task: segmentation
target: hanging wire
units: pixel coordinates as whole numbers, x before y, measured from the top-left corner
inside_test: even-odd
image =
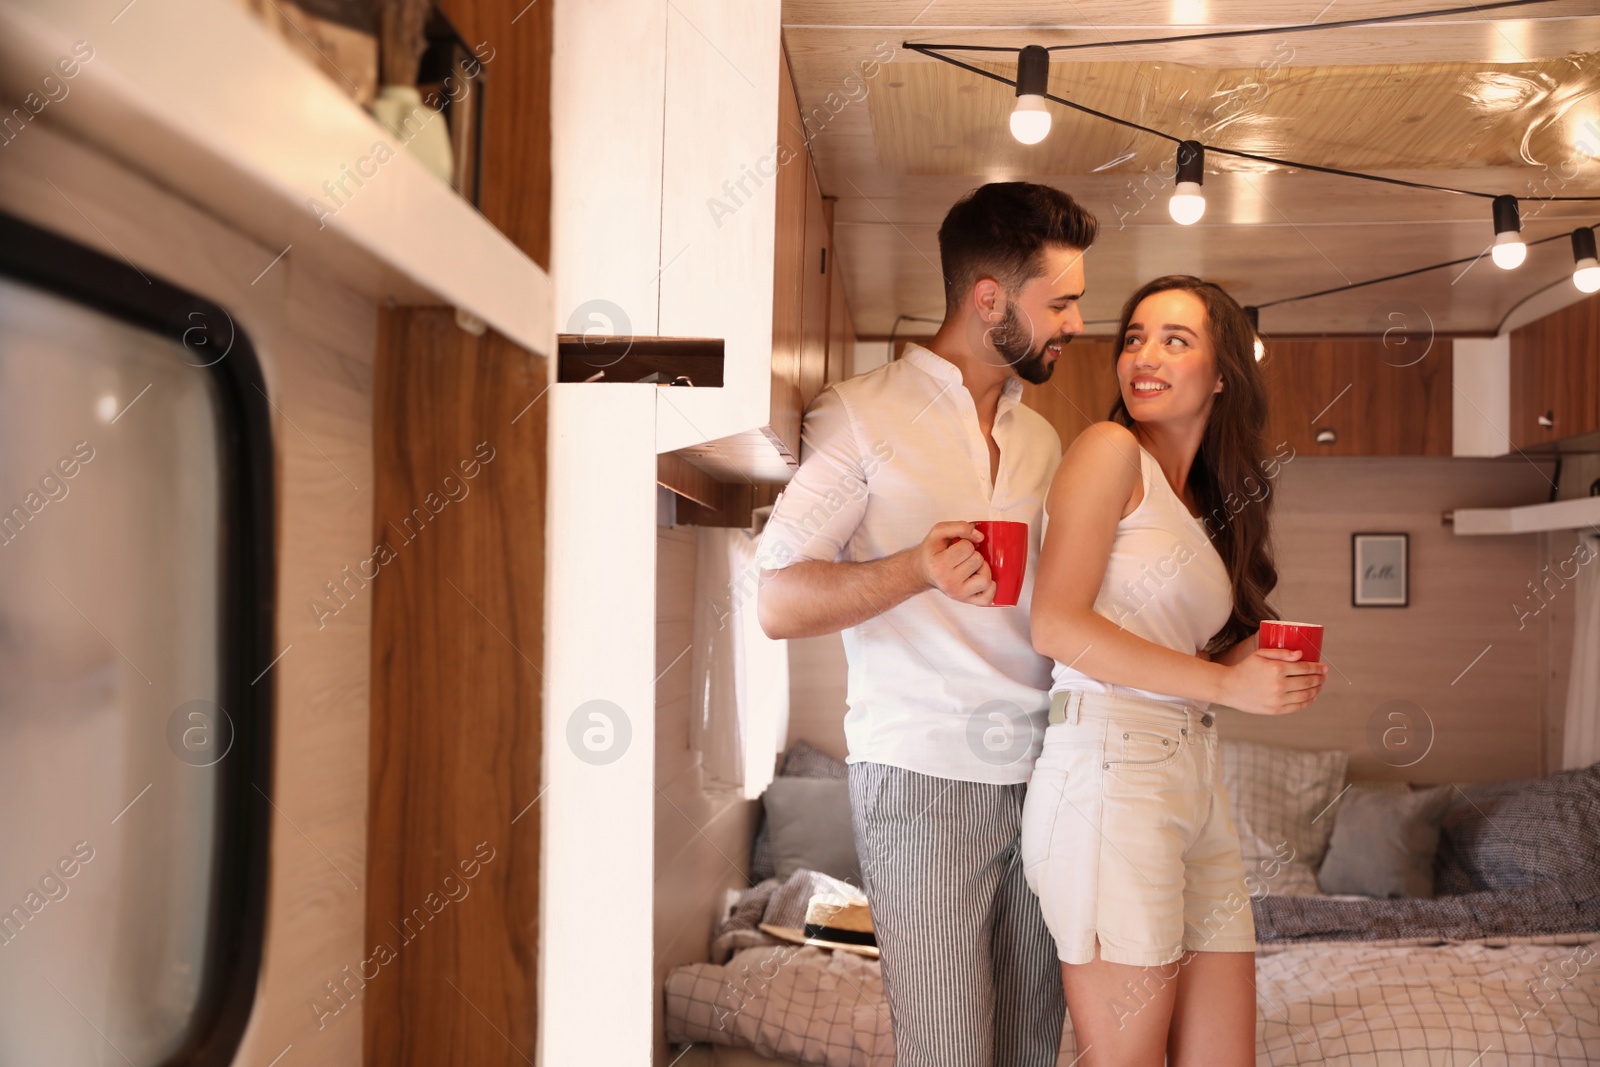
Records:
[[[1380,25],[1398,22],[1409,22],[1454,15],[1480,13],[1492,10],[1521,7],[1553,2],[1553,0],[1501,0],[1499,2],[1402,14],[1319,23],[1312,23],[1241,30],[1214,31],[1163,37],[1091,42],[1046,46],[1050,52],[1114,48],[1271,35]],[[978,52],[1019,53],[1021,49],[1015,46],[999,46],[951,44],[925,46],[932,48]]]
[[[1295,296],[1257,303],[1253,306],[1261,309],[1282,304],[1315,298],[1400,279],[1448,267],[1476,261],[1487,253],[1480,253],[1476,256],[1459,258],[1380,277]],[[1570,232],[1564,232],[1524,243],[1531,246],[1570,239]],[[1590,223],[1588,228],[1593,229],[1600,223]]]

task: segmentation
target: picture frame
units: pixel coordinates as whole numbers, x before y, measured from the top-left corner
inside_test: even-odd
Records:
[[[1357,532],[1352,534],[1352,607],[1409,607],[1409,534],[1402,532]]]

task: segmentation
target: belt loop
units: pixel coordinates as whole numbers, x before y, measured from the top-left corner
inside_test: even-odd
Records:
[[[1079,709],[1082,702],[1083,692],[1079,690],[1071,690],[1067,702],[1067,716],[1066,720],[1070,725],[1079,722]]]

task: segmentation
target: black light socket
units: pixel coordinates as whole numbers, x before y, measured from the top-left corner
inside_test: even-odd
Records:
[[[1185,140],[1179,143],[1177,150],[1177,162],[1176,179],[1178,183],[1190,182],[1198,185],[1203,184],[1204,166],[1204,147],[1199,141]]]
[[[1598,260],[1596,238],[1593,229],[1589,227],[1581,227],[1572,231],[1571,240],[1575,263],[1586,259]]]
[[[1504,194],[1494,198],[1492,205],[1494,224],[1494,230],[1497,235],[1506,232],[1516,233],[1521,231],[1519,203],[1516,197],[1508,194]]]
[[[1046,95],[1048,90],[1049,52],[1042,46],[1030,45],[1022,48],[1018,60],[1016,95]]]
[[[1259,319],[1260,317],[1259,308],[1252,306],[1246,306],[1243,309],[1253,329],[1259,333],[1260,327]]]

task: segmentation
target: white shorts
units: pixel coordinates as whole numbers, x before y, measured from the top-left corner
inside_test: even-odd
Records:
[[[1098,938],[1102,960],[1138,966],[1161,966],[1179,959],[1185,951],[1255,951],[1255,931],[1240,845],[1221,776],[1219,744],[1213,716],[1176,704],[1123,695],[1063,691],[1052,694],[1051,721],[1024,800],[1020,845],[1025,877],[1039,899],[1061,961],[1071,964],[1092,962]]]

